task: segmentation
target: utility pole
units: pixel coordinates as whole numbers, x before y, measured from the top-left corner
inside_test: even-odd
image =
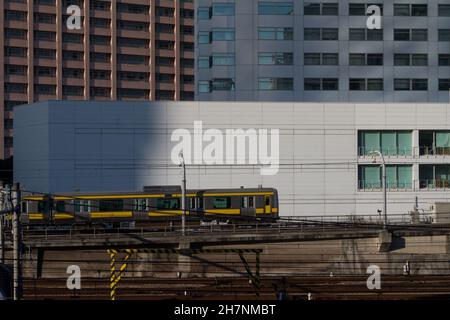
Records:
[[[383,211],[384,215],[383,228],[387,228],[388,221],[387,216],[387,184],[386,169],[386,165],[384,157],[381,151],[376,150],[371,152],[372,155],[378,155],[381,157],[382,163],[381,168],[382,166],[382,181],[383,201]],[[374,162],[376,162],[375,158],[374,157]]]
[[[21,248],[20,243],[20,230],[21,196],[20,185],[21,184],[17,183],[13,186],[14,194],[12,201],[13,203],[13,254],[13,278],[14,300],[19,300],[21,296],[21,271],[20,254]]]
[[[183,237],[185,235],[186,221],[186,169],[184,157],[182,151],[179,155],[180,159],[180,166],[182,167],[183,171],[183,175],[182,184],[181,189],[182,187],[182,201],[181,205],[182,215],[182,233]]]

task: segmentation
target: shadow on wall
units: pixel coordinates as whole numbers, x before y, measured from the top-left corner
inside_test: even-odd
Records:
[[[5,300],[12,296],[12,285],[11,287],[12,279],[12,274],[11,270],[7,266],[0,264],[0,300]]]

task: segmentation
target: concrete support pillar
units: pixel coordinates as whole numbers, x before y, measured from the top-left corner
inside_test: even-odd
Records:
[[[384,230],[380,232],[378,238],[378,251],[381,252],[389,252],[390,247],[392,242],[392,235],[389,231],[385,230]]]
[[[188,256],[183,254],[179,254],[178,257],[178,263],[179,277],[185,278],[188,277],[188,276],[191,271],[191,266],[190,261],[191,263],[191,258]],[[180,240],[178,249],[188,251],[190,248],[190,242],[185,240]]]

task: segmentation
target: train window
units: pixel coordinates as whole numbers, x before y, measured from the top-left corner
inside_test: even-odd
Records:
[[[136,211],[146,211],[147,209],[147,199],[134,199],[134,207]]]
[[[38,212],[41,213],[48,213],[49,211],[48,204],[46,202],[42,201],[38,201]]]
[[[80,208],[82,212],[89,212],[90,210],[90,201],[88,200],[85,200],[81,201],[81,203]]]
[[[241,207],[244,208],[254,208],[255,206],[255,200],[254,196],[246,196],[241,198]]]
[[[65,212],[65,201],[56,201],[56,211],[59,212]]]
[[[198,199],[197,197],[197,208],[202,209],[203,207],[203,197],[199,197]]]
[[[74,212],[89,212],[89,200],[73,200],[72,205],[73,203],[73,208]]]
[[[121,200],[100,200],[99,203],[99,210],[100,212],[115,211],[122,211],[123,209],[123,200],[119,199]]]
[[[189,208],[192,209],[196,209],[196,199],[195,197],[191,197],[190,199],[189,197]]]
[[[157,199],[157,209],[159,210],[164,209],[162,210],[173,209],[180,209],[180,199],[176,198],[161,198]]]
[[[27,213],[28,211],[28,203],[26,201],[22,201],[24,202],[21,202],[21,213]]]
[[[219,197],[213,199],[213,208],[216,209],[222,209],[231,208],[231,197]]]
[[[73,208],[74,212],[81,212],[80,200],[73,200],[72,203],[73,204]]]
[[[268,196],[266,196],[265,201],[265,205],[268,206],[270,205],[270,197]]]

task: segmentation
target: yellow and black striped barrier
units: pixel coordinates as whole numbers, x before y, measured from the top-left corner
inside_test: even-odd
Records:
[[[179,254],[184,255],[203,254],[224,253],[233,253],[238,254],[253,285],[256,291],[256,294],[259,298],[260,280],[260,254],[264,251],[261,249],[172,249],[174,248],[154,249],[143,248],[141,249],[109,249],[107,250],[110,256],[110,300],[116,300],[117,290],[118,286],[123,274],[128,266],[127,262],[135,252],[136,253]],[[254,275],[244,256],[245,253],[256,254],[256,271]],[[120,254],[125,254],[124,258],[118,271],[116,266],[117,262],[117,256]]]

